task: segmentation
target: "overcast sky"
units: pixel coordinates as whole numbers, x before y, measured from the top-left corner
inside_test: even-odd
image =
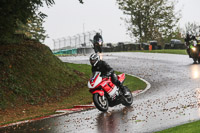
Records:
[[[46,39],[45,44],[52,48],[53,48],[53,43],[52,39],[55,39],[64,37],[71,36],[81,33],[94,30],[98,31],[100,28],[103,32],[104,42],[109,42],[114,43],[124,41],[131,41],[131,39],[126,33],[126,28],[123,20],[120,19],[120,17],[124,17],[122,11],[118,9],[118,5],[116,4],[116,0],[84,0],[84,4],[79,4],[79,0],[55,0],[55,5],[49,8],[45,7],[41,8],[41,11],[48,15],[48,16],[45,20],[44,26],[46,31],[50,38]],[[179,0],[176,10],[182,9],[182,17],[179,23],[180,27],[184,27],[185,23],[190,22],[195,22],[200,23],[200,0]]]

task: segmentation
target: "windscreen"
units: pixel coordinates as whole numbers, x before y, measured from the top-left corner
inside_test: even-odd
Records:
[[[94,72],[90,80],[92,83],[94,81],[99,74],[101,74],[101,73],[97,71],[95,72]]]

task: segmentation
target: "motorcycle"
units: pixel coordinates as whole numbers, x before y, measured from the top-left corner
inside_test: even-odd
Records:
[[[103,42],[100,38],[97,42],[91,39],[90,38],[90,42],[93,44],[93,48],[95,52],[96,53],[102,51],[100,50],[103,45]]]
[[[101,111],[106,112],[108,109],[108,107],[113,107],[113,106],[121,104],[125,106],[129,106],[131,105],[133,101],[133,97],[131,91],[126,86],[125,88],[129,94],[128,96],[124,96],[120,89],[115,85],[111,82],[111,77],[107,76],[101,76],[101,72],[95,72],[88,82],[88,84],[89,92],[93,94],[93,100],[95,107]],[[124,73],[117,76],[119,81],[123,83],[125,79],[125,75]]]
[[[195,40],[191,41],[189,48],[190,48],[190,53],[192,60],[193,58],[193,60],[195,64],[198,60],[198,63],[200,63],[200,44],[198,40]]]
[[[95,43],[94,40],[90,39],[90,41],[93,45],[97,45],[102,46],[103,45],[103,41],[100,39],[98,39],[100,40]]]

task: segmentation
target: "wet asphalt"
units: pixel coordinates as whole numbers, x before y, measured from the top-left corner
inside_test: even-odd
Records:
[[[120,133],[124,132],[131,133],[136,133],[153,132],[165,129],[186,123],[198,120],[200,119],[200,64],[193,64],[192,59],[189,59],[187,55],[164,54],[150,53],[137,53],[121,52],[119,53],[104,53],[103,60],[107,61],[115,70],[135,75],[144,79],[151,84],[151,88],[147,91],[135,97],[132,106],[128,108],[120,105],[110,108],[107,113],[103,113],[95,109],[74,113],[48,119],[41,120],[33,122],[1,129],[0,132],[43,132],[62,133],[66,132],[79,133]],[[89,64],[89,55],[84,56],[80,56],[64,57],[60,58],[62,61],[67,62],[83,64]]]

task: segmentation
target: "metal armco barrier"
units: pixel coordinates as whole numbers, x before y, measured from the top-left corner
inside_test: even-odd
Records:
[[[89,54],[94,52],[93,48],[79,48],[77,49],[72,49],[64,50],[54,51],[53,53],[56,55],[63,55],[70,54],[68,55],[73,54]]]
[[[94,53],[94,49],[92,48],[78,48],[77,50],[77,54],[87,54]]]
[[[77,54],[77,49],[69,49],[67,50],[60,50],[52,52],[56,55],[60,55],[69,54]]]

